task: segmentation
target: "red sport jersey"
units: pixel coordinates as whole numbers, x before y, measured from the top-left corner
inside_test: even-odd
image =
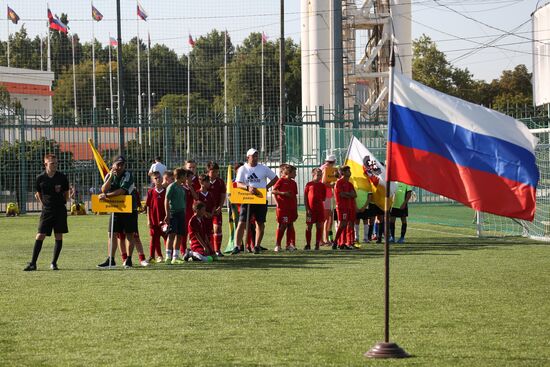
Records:
[[[199,253],[203,255],[207,255],[203,247],[197,237],[197,233],[201,236],[203,240],[207,240],[208,236],[206,223],[204,218],[199,218],[195,215],[193,215],[190,220],[188,226],[188,230],[190,242],[190,246],[192,251]]]
[[[160,192],[155,188],[150,188],[147,193],[146,200],[146,204],[149,221],[152,226],[158,226],[164,219],[166,215],[164,203],[166,194],[166,190],[163,188]]]
[[[315,223],[324,222],[325,218],[324,211],[324,207],[323,203],[326,198],[326,186],[321,182],[317,182],[311,181],[306,184],[304,191],[304,198],[307,203],[310,210],[306,218],[306,223]]]
[[[226,183],[217,176],[214,180],[210,181],[210,187],[209,191],[212,195],[214,199],[215,204],[215,208],[219,206],[221,207],[225,204],[221,200],[225,195],[227,190],[226,187]],[[212,217],[214,224],[221,225],[222,223],[222,214],[220,213]]]
[[[298,191],[296,182],[294,180],[287,178],[280,178],[273,187],[274,190],[287,193],[290,193],[290,196],[276,195],[277,206],[276,213],[277,219],[279,223],[289,223],[294,222],[297,218],[297,197]]]
[[[355,200],[352,198],[344,198],[340,196],[341,193],[346,192],[355,192],[355,188],[351,182],[347,181],[343,178],[337,180],[334,191],[336,202],[337,211],[339,220],[355,220],[355,214],[356,210],[355,205]]]

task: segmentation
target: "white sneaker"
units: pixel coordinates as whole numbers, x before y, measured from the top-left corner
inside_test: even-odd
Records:
[[[156,262],[159,263],[163,263],[164,261],[163,257],[162,256],[158,256],[156,259]]]
[[[286,251],[291,251],[289,252],[296,251],[296,247],[294,245],[290,245],[286,247]]]
[[[146,267],[149,266],[149,262],[148,262],[145,260],[141,261],[140,260],[140,264],[142,267]]]
[[[274,248],[274,252],[278,252],[282,251],[282,250],[281,246],[277,246]]]
[[[171,261],[172,266],[173,265],[178,263],[179,259],[177,257],[173,257]]]

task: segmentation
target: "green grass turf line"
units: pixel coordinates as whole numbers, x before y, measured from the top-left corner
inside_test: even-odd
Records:
[[[38,216],[30,215],[17,218],[0,218],[1,237],[0,248],[0,366],[71,366],[75,365],[160,366],[298,366],[388,366],[550,366],[550,271],[550,245],[518,238],[498,239],[476,239],[471,229],[411,223],[406,245],[392,246],[391,271],[391,338],[415,357],[393,361],[366,360],[362,354],[383,338],[383,251],[380,245],[369,244],[354,252],[334,252],[324,247],[319,253],[309,252],[229,256],[210,264],[191,263],[174,266],[159,264],[146,268],[98,270],[94,266],[105,258],[108,216],[71,217],[59,263],[60,272],[48,271],[54,239],[46,238],[36,272],[26,273],[21,271],[31,255]],[[270,211],[264,245],[271,249],[274,243],[274,213]],[[297,224],[298,248],[303,247],[303,218],[302,214]],[[142,241],[148,245],[145,217],[139,216]]]

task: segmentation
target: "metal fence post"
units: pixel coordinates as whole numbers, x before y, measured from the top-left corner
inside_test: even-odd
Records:
[[[323,162],[323,154],[326,150],[327,148],[326,135],[326,127],[324,117],[324,107],[319,105],[318,109],[318,113],[319,135],[318,134],[319,141],[319,146],[318,163]],[[309,139],[309,137],[305,138]]]
[[[27,199],[28,173],[27,167],[26,146],[26,137],[25,114],[23,109],[21,107],[19,117],[19,140],[20,138],[19,152],[20,184],[17,191],[18,203],[21,213],[24,214],[27,212]]]
[[[360,110],[358,105],[356,104],[354,104],[353,109],[353,129],[358,129],[359,127],[359,114]]]
[[[234,157],[234,161],[237,162],[239,161],[240,134],[239,127],[240,113],[239,109],[236,105],[234,108],[233,135],[234,137],[233,145]]]
[[[169,147],[176,148],[171,143],[170,136],[171,136],[170,132],[171,128],[170,111],[168,108],[164,108],[163,111],[163,154],[167,167],[173,167],[173,154],[169,154]]]

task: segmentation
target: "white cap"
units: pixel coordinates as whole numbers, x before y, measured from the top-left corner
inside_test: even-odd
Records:
[[[256,149],[252,148],[251,148],[247,151],[246,156],[248,156],[246,157],[251,156],[258,152]]]
[[[327,156],[326,161],[331,162],[335,162],[336,160],[336,156],[332,154],[331,154]]]

